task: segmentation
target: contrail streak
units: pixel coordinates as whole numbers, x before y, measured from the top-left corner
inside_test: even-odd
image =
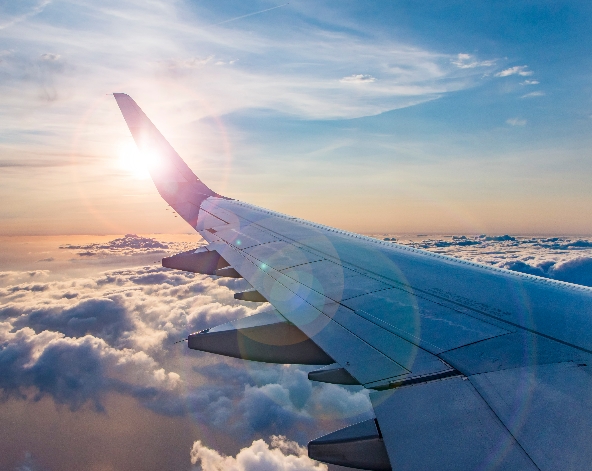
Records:
[[[237,20],[269,11],[285,6],[289,4],[289,2],[284,4],[270,8],[255,12],[237,17],[233,18],[217,23],[211,25],[211,26],[215,26],[223,24]]]

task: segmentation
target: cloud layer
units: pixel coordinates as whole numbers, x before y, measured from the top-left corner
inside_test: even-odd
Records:
[[[204,471],[228,469],[249,471],[253,469],[326,470],[324,466],[309,460],[300,444],[334,429],[373,416],[367,394],[362,388],[309,382],[307,373],[312,367],[269,365],[231,359],[189,350],[184,343],[174,344],[192,332],[265,310],[268,306],[236,301],[232,293],[248,287],[243,280],[219,279],[152,266],[126,267],[99,272],[92,256],[79,261],[93,269],[87,276],[58,274],[46,270],[0,272],[0,393],[3,401],[51,401],[75,414],[91,409],[98,416],[109,414],[108,401],[114,394],[127,397],[161,417],[183,418],[231,438],[238,447],[231,453],[212,448],[207,436],[196,436],[190,460]],[[584,238],[495,235],[408,238],[390,235],[386,239],[420,248],[536,275],[592,286],[592,240]],[[127,236],[100,243],[70,243],[67,249],[97,251],[105,262],[121,260],[120,254],[131,250],[128,260],[131,265],[147,250],[163,250],[166,243],[150,238]],[[36,452],[35,456],[42,464],[43,456]]]

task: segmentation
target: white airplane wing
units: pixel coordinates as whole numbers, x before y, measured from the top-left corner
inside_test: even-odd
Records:
[[[588,470],[592,468],[592,289],[495,268],[374,239],[295,218],[216,194],[198,179],[129,96],[118,92],[115,97],[139,149],[150,155],[150,172],[160,194],[210,245],[164,259],[162,266],[212,275],[245,278],[254,289],[234,295],[237,299],[272,303],[275,313],[252,316],[188,336],[189,348],[256,361],[321,365],[308,375],[311,380],[342,384],[359,384],[368,389],[376,417],[309,442],[309,455],[319,461],[368,470]]]

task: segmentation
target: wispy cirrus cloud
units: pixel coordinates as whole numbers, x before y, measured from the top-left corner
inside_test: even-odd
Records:
[[[533,92],[532,92],[522,95],[521,98],[532,98],[544,96],[546,95],[545,92],[541,91],[535,91]]]
[[[372,76],[367,74],[354,74],[354,75],[343,77],[340,81],[340,82],[345,83],[371,83],[376,81],[375,77]]]
[[[0,30],[3,29],[8,28],[16,24],[26,20],[42,12],[51,2],[51,0],[24,0],[17,2],[4,2],[0,7],[0,11],[3,15],[4,21],[0,25]]]
[[[20,49],[5,65],[2,91],[7,92],[18,78],[19,87],[38,88],[39,75],[33,73],[24,81],[22,64],[32,60],[27,50],[37,43],[52,51],[43,55],[44,62],[64,62],[72,65],[72,72],[52,75],[56,97],[86,95],[118,89],[123,82],[142,93],[149,93],[157,103],[162,86],[194,90],[188,105],[199,110],[191,102],[191,98],[207,97],[208,105],[203,114],[222,114],[246,108],[267,108],[304,117],[327,118],[365,116],[431,99],[441,94],[473,86],[480,77],[472,68],[490,65],[492,61],[477,61],[467,55],[451,56],[416,47],[406,43],[377,39],[362,41],[354,35],[343,32],[329,32],[306,23],[270,40],[271,31],[243,31],[234,27],[204,25],[188,3],[180,2],[173,5],[160,2],[143,7],[136,2],[123,2],[117,13],[88,1],[77,2],[84,29],[66,24],[59,31],[38,17],[22,25],[18,34],[4,34],[17,44],[24,34],[28,37],[28,47]],[[339,84],[372,82],[379,73],[381,86],[367,93],[360,89],[355,95],[342,89]],[[342,71],[353,67],[370,71],[345,77]],[[67,2],[54,5],[56,13],[67,6]],[[213,68],[216,64],[235,65],[231,68]],[[143,42],[134,41],[138,37],[151,38]],[[313,65],[324,63],[322,70]],[[70,40],[75,32],[78,41]],[[203,52],[196,57],[195,49]],[[13,103],[24,101],[22,96]]]
[[[451,63],[456,66],[460,69],[471,69],[479,67],[490,67],[494,66],[498,59],[482,60],[477,60],[474,55],[463,53],[459,53],[455,59],[451,59]]]
[[[506,120],[506,123],[511,125],[512,126],[524,126],[527,124],[527,120],[526,119],[518,118],[510,118]]]
[[[521,77],[533,75],[534,71],[528,70],[527,64],[522,66],[516,66],[505,69],[495,74],[496,77],[506,77],[514,75],[523,76]]]

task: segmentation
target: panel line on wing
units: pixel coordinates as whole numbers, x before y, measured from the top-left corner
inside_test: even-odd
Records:
[[[280,286],[291,293],[293,297],[299,299],[301,304],[307,305],[307,308],[314,311],[317,318],[320,316],[324,319],[322,322],[324,328],[313,334],[311,338],[318,344],[319,338],[314,339],[319,335],[332,323],[342,329],[349,335],[351,335],[351,340],[355,339],[361,343],[370,352],[376,352],[372,355],[378,355],[402,370],[399,375],[410,373],[410,371],[398,362],[382,352],[345,326],[341,323],[332,318],[320,309],[303,298],[289,286],[281,280],[281,273],[278,271],[276,276],[272,276],[272,271],[277,271],[270,267],[269,270],[262,270],[251,260],[249,256],[230,244],[225,245],[244,260],[248,260],[259,274],[269,276],[276,284],[276,290]],[[305,328],[310,325],[307,321],[304,325],[299,325],[295,318],[282,310],[280,306],[274,305],[279,312],[291,322],[295,323],[300,328]],[[372,382],[383,380],[397,376],[391,373],[387,376],[372,378]],[[359,375],[351,371],[349,363],[342,365],[355,377]],[[264,291],[264,286],[260,283],[253,281],[261,286],[253,286],[260,291]],[[251,277],[247,277],[247,281],[255,280]],[[361,380],[362,384],[369,382]],[[365,370],[367,375],[370,370]],[[299,308],[300,312],[304,308]],[[357,366],[359,372],[360,365]],[[334,301],[327,299],[332,303]],[[340,359],[335,358],[337,362]],[[305,329],[304,332],[308,334]]]

